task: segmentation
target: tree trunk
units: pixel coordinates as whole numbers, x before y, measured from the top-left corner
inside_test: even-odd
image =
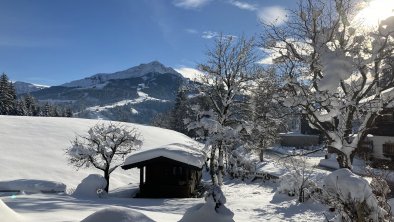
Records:
[[[212,146],[211,151],[210,161],[210,165],[209,169],[211,177],[212,183],[214,185],[218,185],[217,176],[216,177],[215,166],[216,147],[214,146]]]
[[[109,182],[110,178],[109,169],[106,169],[104,172],[104,177],[107,183],[105,189],[105,190],[108,194],[109,190]]]
[[[357,222],[362,222],[366,221],[365,208],[366,210],[366,202],[364,201],[361,203],[357,203],[356,206]]]
[[[347,169],[351,170],[351,164],[349,159],[343,152],[339,151],[337,153],[337,160],[340,168],[349,168]]]
[[[303,203],[305,201],[304,198],[304,190],[302,186],[299,190],[299,199],[298,197],[299,201],[299,202]]]
[[[223,147],[221,142],[218,148],[219,149],[218,164],[218,173],[217,171],[218,179],[218,184],[220,187],[223,183],[224,167],[224,152]]]
[[[262,163],[264,160],[264,149],[261,149],[260,151],[259,158]]]
[[[358,147],[351,153],[350,158],[350,163],[352,166],[354,159],[354,158],[357,152],[358,148]]]

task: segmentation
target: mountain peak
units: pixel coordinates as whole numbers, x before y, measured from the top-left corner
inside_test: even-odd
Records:
[[[173,69],[174,68],[164,66],[163,64],[156,60],[149,63],[144,64],[144,63],[137,66],[124,71],[123,72],[127,71],[129,75],[130,74],[133,73],[133,77],[139,77],[134,75],[137,75],[135,74],[142,76],[149,73],[157,73],[161,74],[168,73],[177,75],[181,75],[178,72]],[[116,72],[119,73],[121,72]]]
[[[149,63],[147,63],[147,65],[156,66],[165,66],[163,64],[156,60],[153,61]]]
[[[183,78],[183,76],[172,68],[164,66],[163,64],[158,61],[154,61],[145,64],[141,64],[137,66],[130,68],[126,70],[113,73],[100,73],[87,78],[70,82],[62,85],[68,87],[91,87],[96,85],[103,84],[109,80],[114,79],[124,79],[141,77],[145,75],[150,73],[163,74],[172,74]]]

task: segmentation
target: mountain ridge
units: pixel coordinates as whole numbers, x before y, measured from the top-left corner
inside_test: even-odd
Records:
[[[143,63],[137,66],[132,67],[122,71],[118,71],[113,73],[98,73],[91,76],[79,80],[75,80],[61,85],[59,86],[72,87],[92,87],[105,84],[108,80],[121,79],[125,79],[141,77],[145,75],[151,73],[166,74],[172,74],[184,77],[180,73],[173,69],[174,68],[164,66],[163,64],[157,61],[153,61],[149,63]]]
[[[30,93],[33,92],[38,91],[42,89],[49,88],[50,86],[41,85],[37,84],[29,83],[21,81],[17,81],[13,83],[13,85],[15,88],[17,95],[22,94]]]
[[[35,97],[42,102],[61,104],[71,108],[76,117],[92,119],[103,119],[138,123],[149,124],[155,115],[159,113],[165,112],[173,107],[178,90],[184,84],[190,81],[171,67],[167,67],[157,61],[148,63],[139,65],[122,71],[106,74],[96,74],[86,78],[69,82],[58,86],[54,86],[30,93]]]

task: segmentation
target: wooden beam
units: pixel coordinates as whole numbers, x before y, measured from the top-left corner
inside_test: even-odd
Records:
[[[144,167],[142,167],[144,166],[140,167],[140,190],[142,188],[144,181]]]

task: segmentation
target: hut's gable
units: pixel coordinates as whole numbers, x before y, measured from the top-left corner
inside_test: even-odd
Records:
[[[199,168],[203,167],[205,160],[205,156],[200,150],[192,148],[192,147],[181,144],[170,144],[165,146],[153,149],[137,152],[130,156],[126,158],[122,167],[124,169],[128,169],[134,167],[135,164],[154,159],[160,157],[164,157],[182,163]]]

